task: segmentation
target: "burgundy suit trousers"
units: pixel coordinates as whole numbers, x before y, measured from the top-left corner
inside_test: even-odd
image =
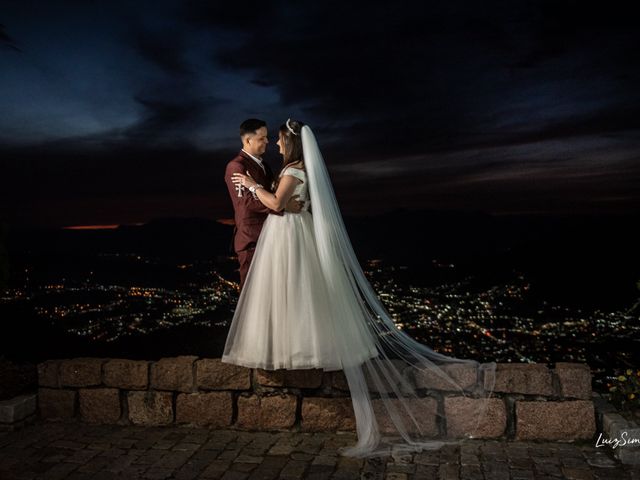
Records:
[[[240,267],[239,266],[240,278],[240,289],[242,289],[244,285],[251,262],[255,251],[255,247],[238,252],[237,253],[238,259]]]

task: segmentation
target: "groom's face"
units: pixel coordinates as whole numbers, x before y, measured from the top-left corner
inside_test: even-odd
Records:
[[[264,154],[266,150],[268,142],[267,136],[268,132],[266,127],[262,127],[256,130],[255,134],[251,134],[247,136],[245,148],[249,153],[256,156],[260,156]]]

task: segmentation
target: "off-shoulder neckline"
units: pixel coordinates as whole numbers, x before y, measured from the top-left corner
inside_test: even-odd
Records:
[[[304,166],[303,168],[294,167],[293,164],[292,165],[288,165],[285,169],[291,168],[299,170],[304,170]]]
[[[284,172],[289,169],[294,169],[300,171],[305,172],[305,170],[304,168],[300,168],[291,166],[288,166],[281,171]]]

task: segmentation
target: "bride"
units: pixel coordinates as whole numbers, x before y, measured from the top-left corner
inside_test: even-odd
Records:
[[[494,386],[496,364],[445,356],[416,341],[397,327],[366,278],[353,251],[324,162],[312,130],[307,125],[290,119],[280,127],[278,145],[283,158],[283,167],[272,194],[247,175],[236,173],[233,182],[251,190],[267,208],[281,212],[291,196],[297,195],[305,202],[301,212],[267,216],[230,328],[222,358],[223,362],[268,370],[321,368],[327,371],[343,370],[349,387],[356,422],[357,444],[338,450],[342,455],[360,457],[387,455],[393,452],[433,449],[471,437],[486,424],[488,403]]]

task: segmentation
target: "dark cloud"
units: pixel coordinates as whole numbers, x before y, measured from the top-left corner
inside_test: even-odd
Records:
[[[241,29],[245,30],[268,27],[273,19],[273,15],[286,9],[292,5],[282,1],[267,2],[254,0],[245,0],[240,4],[229,2],[212,2],[204,0],[187,0],[182,3],[182,15],[188,22],[201,27],[219,27],[231,29]]]
[[[138,96],[134,99],[144,108],[140,121],[120,132],[115,141],[114,145],[119,146],[122,141],[126,144],[146,148],[164,144],[166,148],[173,150],[192,147],[188,140],[188,134],[207,122],[209,115],[227,102],[212,96],[197,98],[173,98],[169,95],[163,97],[156,94],[154,97],[148,99]],[[102,135],[106,141],[113,140],[113,134]]]
[[[41,209],[38,218],[62,218],[64,214],[48,215],[58,198],[66,210],[91,205],[86,217],[143,219],[145,209],[151,217],[166,194],[166,204],[222,216],[231,213],[221,179],[223,166],[238,147],[235,131],[243,116],[264,116],[272,127],[293,115],[313,126],[332,173],[343,208],[351,213],[394,208],[466,208],[494,211],[631,211],[638,207],[640,106],[640,64],[638,56],[640,39],[629,4],[615,1],[597,6],[571,1],[430,2],[417,8],[414,2],[254,2],[232,3],[189,0],[185,2],[113,3],[104,11],[105,38],[94,38],[87,32],[72,29],[62,52],[44,50],[39,54],[63,70],[88,71],[68,87],[84,93],[69,101],[69,109],[102,92],[86,88],[103,70],[67,61],[83,43],[108,65],[119,89],[111,98],[126,105],[115,121],[100,123],[89,133],[72,126],[57,138],[36,140],[29,145],[0,147],[3,165],[12,181],[3,198],[22,199],[23,211]],[[35,130],[42,122],[41,116],[25,119],[20,112],[15,121]],[[24,11],[21,35],[41,30]],[[0,29],[0,44],[15,45],[4,29]],[[106,100],[94,100],[90,108],[110,107]],[[73,110],[83,119],[93,120],[92,112]],[[212,199],[205,209],[193,206],[204,198]],[[127,214],[123,198],[137,205]],[[68,21],[62,9],[52,21]],[[52,119],[60,116],[60,107],[54,104]],[[279,160],[272,150],[269,157],[275,167]],[[59,92],[52,88],[48,100],[58,98]],[[88,11],[99,17],[97,7],[86,6]],[[20,104],[13,111],[30,111]],[[83,15],[73,8],[75,20]]]
[[[162,70],[169,75],[184,75],[191,72],[185,57],[186,49],[184,35],[180,30],[164,28],[155,30],[139,25],[136,29],[131,33],[132,37],[131,41],[132,45],[141,56],[148,61]]]
[[[7,47],[16,51],[21,51],[16,45],[13,39],[7,33],[4,25],[0,24],[0,45]]]
[[[505,2],[474,4],[455,2],[445,5],[429,5],[422,11],[397,3],[359,8],[359,4],[332,4],[333,10],[294,4],[270,9],[263,22],[246,24],[238,18],[231,22],[226,9],[211,11],[208,22],[238,29],[246,35],[246,40],[219,52],[218,59],[227,69],[251,71],[255,85],[277,86],[284,106],[303,105],[310,118],[329,131],[332,124],[341,124],[334,132],[343,132],[345,141],[387,151],[401,148],[409,153],[426,149],[447,150],[492,142],[496,145],[586,134],[598,134],[638,126],[633,115],[640,102],[636,94],[633,107],[621,112],[616,111],[636,90],[631,80],[638,77],[638,65],[631,62],[638,54],[627,47],[640,39],[627,10],[610,8],[603,16],[602,9],[572,2]],[[621,91],[592,111],[579,113],[575,110],[540,123],[533,118],[537,110],[549,109],[563,100],[561,90],[527,108],[508,108],[509,97],[515,105],[519,95],[533,94],[535,87],[545,88],[545,82],[572,82],[585,88],[620,75],[629,79],[619,84]],[[524,131],[515,132],[494,123],[509,113],[530,126]]]

